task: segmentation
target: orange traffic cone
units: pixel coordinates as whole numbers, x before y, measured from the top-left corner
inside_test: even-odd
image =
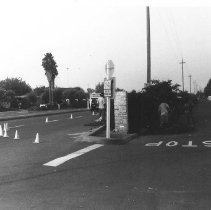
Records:
[[[95,115],[94,110],[92,114],[94,116]]]
[[[39,138],[39,133],[37,133],[36,136],[35,141],[32,143],[40,143]]]
[[[73,119],[73,116],[72,113],[70,119]]]
[[[16,130],[14,139],[16,140],[20,139],[19,135],[17,130]]]

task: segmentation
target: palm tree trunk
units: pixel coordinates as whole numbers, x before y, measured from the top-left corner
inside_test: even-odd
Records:
[[[52,79],[51,84],[52,98],[51,97],[52,101],[52,106],[54,103],[54,79]]]
[[[52,96],[51,91],[52,93],[51,88],[51,82],[49,80],[49,103],[50,105],[52,100]]]

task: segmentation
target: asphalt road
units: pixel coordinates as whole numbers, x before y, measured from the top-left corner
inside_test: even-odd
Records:
[[[83,154],[82,149],[96,145],[89,143],[76,141],[78,137],[66,134],[89,131],[90,127],[84,125],[96,118],[87,112],[84,116],[72,120],[66,115],[51,116],[51,120],[60,120],[45,124],[45,117],[13,121],[8,124],[12,127],[24,124],[20,129],[20,140],[5,139],[1,137],[0,146],[0,209],[6,210],[21,209],[52,209],[64,209],[117,210],[139,209],[179,210],[192,210],[211,209],[211,109],[211,103],[207,102],[198,105],[195,110],[196,128],[193,132],[179,135],[164,135],[142,136],[124,145],[107,144]],[[80,150],[80,155],[57,166],[45,166],[44,163],[75,152]],[[41,144],[33,144],[36,132],[40,132]],[[15,128],[11,128],[8,136],[13,136]]]

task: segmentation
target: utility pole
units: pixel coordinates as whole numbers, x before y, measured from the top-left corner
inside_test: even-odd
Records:
[[[182,64],[182,87],[184,93],[184,75],[183,68],[183,64],[187,63],[185,62],[184,62],[182,58],[182,62],[178,63],[181,64]]]
[[[147,27],[147,84],[150,84],[151,80],[151,46],[150,31],[150,15],[149,6],[146,7],[146,11]]]
[[[194,94],[196,94],[196,81],[193,81],[194,90]]]
[[[190,81],[190,94],[191,92],[191,79],[192,75],[189,75]]]
[[[66,68],[67,72],[67,88],[69,84],[69,67]]]

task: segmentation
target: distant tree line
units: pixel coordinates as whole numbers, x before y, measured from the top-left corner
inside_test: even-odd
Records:
[[[28,84],[20,78],[7,78],[7,79],[0,81],[0,111],[12,109],[24,108],[31,108],[38,109],[40,104],[49,104],[49,87],[42,86],[34,88],[34,89]],[[84,91],[82,88],[78,87],[69,88],[65,88],[55,87],[50,94],[53,94],[54,102],[53,106],[57,106],[59,104],[64,107],[86,107],[87,103],[86,101],[89,97],[89,93]]]

